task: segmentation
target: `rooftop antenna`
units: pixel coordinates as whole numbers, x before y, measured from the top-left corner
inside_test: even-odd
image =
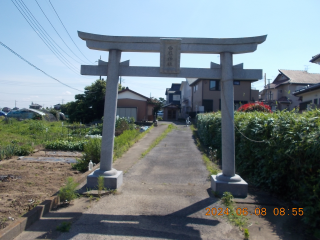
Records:
[[[307,72],[308,72],[309,65],[304,65],[306,73]]]

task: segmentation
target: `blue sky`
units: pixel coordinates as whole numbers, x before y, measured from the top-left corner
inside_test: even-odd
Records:
[[[71,40],[56,16],[48,0],[37,0],[39,4],[53,25],[72,52],[63,43],[41,11],[35,0],[0,0],[0,41],[39,68],[60,81],[74,88],[82,90],[98,78],[93,76],[83,76],[79,74],[80,64],[86,64],[93,65],[100,57],[107,62],[109,52],[104,52],[88,49],[83,41],[77,35],[77,31],[106,35],[127,36],[193,37],[206,38],[230,38],[258,36],[268,34],[267,40],[253,53],[234,55],[234,64],[244,63],[244,69],[262,69],[267,75],[267,79],[274,79],[278,73],[278,69],[305,70],[306,67],[310,73],[320,73],[320,66],[309,62],[312,56],[320,53],[320,36],[318,14],[320,7],[320,0],[299,1],[295,0],[260,1],[246,0],[227,0],[223,1],[209,0],[205,1],[169,0],[120,0],[116,1],[98,0],[93,1],[75,0],[50,0],[76,45]],[[29,65],[0,45],[0,107],[14,107],[16,100],[18,108],[27,107],[33,102],[49,107],[61,102],[65,103],[74,100],[74,95],[80,92],[60,84]],[[73,71],[66,67],[48,48],[41,40],[16,8],[13,2],[18,5],[25,4],[33,15],[56,43],[74,59],[62,53],[72,66]],[[165,88],[170,87],[172,83],[180,82],[185,79],[155,78],[140,78],[124,77],[124,85],[146,96],[165,97]],[[130,60],[130,64],[134,66],[159,66],[160,58],[159,54],[151,53],[123,53],[121,61]],[[181,67],[199,67],[208,68],[211,61],[219,63],[219,55],[181,54]],[[252,85],[258,89],[263,89],[264,81],[260,80]]]

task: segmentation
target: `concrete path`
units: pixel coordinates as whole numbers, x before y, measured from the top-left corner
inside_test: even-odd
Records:
[[[167,137],[144,158],[138,161],[124,176],[124,184],[119,190],[120,194],[107,196],[102,199],[84,213],[77,222],[73,223],[70,232],[61,234],[58,239],[176,239],[243,239],[242,235],[239,230],[227,223],[223,217],[215,218],[206,215],[206,208],[222,207],[214,197],[209,196],[210,183],[207,179],[208,173],[203,163],[202,158],[193,141],[191,130],[184,126],[177,126]],[[120,168],[120,161],[115,167]],[[136,162],[136,158],[130,160]]]

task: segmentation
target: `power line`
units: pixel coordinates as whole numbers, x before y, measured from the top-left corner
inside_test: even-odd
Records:
[[[47,16],[44,12],[40,5],[39,4],[37,0],[35,0],[40,9],[50,24],[60,38],[69,50],[81,61],[82,61],[70,48],[63,39],[57,31],[56,29],[51,22]],[[81,62],[79,62],[73,58],[71,59],[73,59],[79,63],[81,64]]]
[[[57,12],[53,6],[50,0],[49,1],[49,2],[53,9],[60,21],[67,33],[74,44],[80,52],[89,62],[90,64],[91,62],[81,51],[73,40],[69,33],[64,25]]]
[[[70,57],[50,36],[42,26],[33,15],[28,8],[23,2],[22,0],[17,0],[15,0],[16,4],[15,6],[18,8],[17,4],[19,7],[23,12],[23,14],[20,10],[20,13],[24,16],[25,16],[30,20],[26,22],[28,22],[30,26],[33,25],[33,30],[37,33],[39,37],[42,36],[41,38],[46,44],[49,48],[56,56],[59,60],[65,64],[68,68],[78,74],[78,69],[73,65],[69,62],[69,60],[64,57],[56,47],[55,45],[56,45],[65,53]],[[19,5],[18,1],[21,3]],[[34,30],[36,28],[38,31]]]
[[[60,83],[61,84],[66,86],[70,88],[78,91],[82,92],[84,91],[79,90],[68,85],[53,77],[37,67],[25,59],[21,56],[6,45],[0,41],[0,44],[14,54],[27,63],[31,66],[40,71],[52,79]]]

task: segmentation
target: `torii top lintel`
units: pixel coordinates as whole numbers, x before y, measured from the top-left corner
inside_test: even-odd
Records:
[[[161,39],[177,39],[181,40],[181,53],[189,53],[212,54],[218,54],[224,52],[229,52],[235,54],[254,52],[257,48],[257,45],[263,43],[266,39],[267,35],[244,38],[173,38],[151,37],[114,36],[110,36],[87,33],[78,31],[78,35],[81,39],[85,40],[88,48],[97,50],[108,51],[112,49],[116,49],[125,52],[160,52],[161,45],[160,42]]]

